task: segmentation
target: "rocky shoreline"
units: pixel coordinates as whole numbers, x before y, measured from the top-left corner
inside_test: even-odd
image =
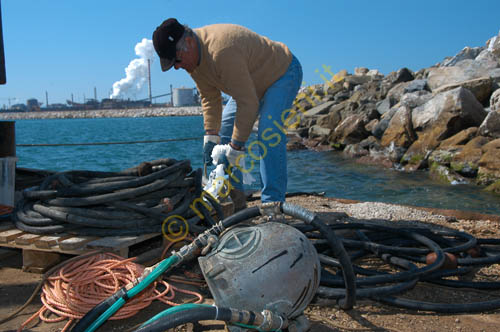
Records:
[[[42,119],[63,119],[86,118],[101,118],[148,117],[182,116],[198,116],[202,115],[201,106],[189,106],[187,107],[166,107],[144,108],[118,109],[83,110],[75,111],[51,111],[29,112],[0,112],[0,120]]]
[[[385,76],[375,69],[356,68],[353,75],[344,70],[334,75],[325,66],[325,72],[331,74],[330,80],[323,76],[325,83],[304,88],[299,94],[292,109],[285,117],[290,134],[289,149],[309,148],[320,150],[337,150],[362,162],[379,164],[411,172],[420,169],[428,169],[433,177],[440,181],[452,184],[473,183],[486,186],[486,190],[500,193],[500,34],[486,41],[486,47],[466,47],[455,56],[446,58],[432,67],[413,72],[406,67]]]

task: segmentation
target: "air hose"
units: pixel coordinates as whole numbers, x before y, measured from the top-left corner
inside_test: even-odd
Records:
[[[282,212],[305,222],[318,229],[322,235],[326,238],[334,256],[338,258],[341,265],[345,285],[345,289],[343,297],[339,302],[340,307],[347,310],[352,308],[354,306],[356,299],[356,278],[350,258],[345,249],[340,239],[336,236],[335,232],[326,225],[316,214],[296,205],[285,202],[281,206]]]
[[[210,218],[192,219],[190,205],[201,196],[201,168],[191,173],[190,160],[160,159],[154,161],[143,163],[137,167],[119,172],[67,171],[53,174],[45,178],[39,186],[23,191],[23,198],[19,201],[13,214],[16,227],[27,232],[38,234],[47,234],[66,233],[89,236],[115,236],[136,235],[161,232],[163,222],[171,216],[180,216],[190,220],[191,229],[201,232],[214,223]],[[216,209],[218,217],[222,217],[222,210],[219,203],[212,199],[209,204]]]
[[[146,322],[133,332],[159,332],[167,330],[186,323],[204,320],[217,320],[244,327],[261,331],[279,331],[283,328],[287,328],[287,321],[280,316],[266,310],[261,313],[250,311],[199,304],[188,304],[179,306],[175,308],[171,308],[157,315]]]
[[[124,287],[114,294],[96,306],[90,311],[73,327],[72,332],[91,332],[96,330],[100,326],[125,304],[128,299],[132,298],[142,291],[147,287],[162,274],[176,264],[179,260],[178,256],[173,255],[157,264],[154,269],[147,269],[149,273],[145,273],[138,281],[135,286],[130,284]]]

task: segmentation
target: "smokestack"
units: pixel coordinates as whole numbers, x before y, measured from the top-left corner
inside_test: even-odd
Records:
[[[170,93],[171,99],[170,103],[172,107],[173,105],[173,93],[172,84],[170,84]]]
[[[151,63],[150,59],[147,59],[148,67],[148,80],[149,86],[148,84],[149,92],[149,100],[152,105],[152,100],[151,83],[151,78],[150,61]]]
[[[155,52],[152,40],[144,38],[135,47],[135,53],[140,58],[133,59],[125,69],[126,77],[118,81],[113,84],[113,91],[110,98],[122,98],[133,96],[141,91],[148,78],[148,60],[154,61]]]
[[[49,106],[48,99],[48,92],[47,91],[45,92],[46,96],[46,108],[50,107]]]
[[[96,87],[94,87],[94,98],[96,102],[97,100],[97,96]]]

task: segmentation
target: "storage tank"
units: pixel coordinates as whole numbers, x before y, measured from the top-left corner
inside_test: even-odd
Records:
[[[194,104],[194,89],[192,88],[174,88],[172,94],[173,92],[173,106],[189,106]]]

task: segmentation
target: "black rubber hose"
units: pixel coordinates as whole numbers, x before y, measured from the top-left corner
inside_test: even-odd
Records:
[[[430,311],[442,313],[464,313],[481,312],[498,309],[500,308],[500,300],[484,301],[480,302],[464,303],[456,304],[458,303],[433,303],[393,297],[381,297],[375,299],[383,303],[394,306],[407,309],[423,311]]]
[[[20,220],[15,217],[14,219],[14,223],[17,228],[29,233],[37,234],[38,235],[42,235],[62,233],[74,231],[78,229],[78,226],[73,225],[69,224],[65,224],[39,227],[35,226],[31,226],[24,223]]]
[[[71,187],[58,190],[58,196],[66,197],[77,196],[86,196],[102,194],[128,188],[134,188],[146,185],[158,179],[169,178],[173,180],[182,175],[187,173],[186,170],[190,168],[190,164],[188,160],[186,160],[173,165],[159,171],[154,172],[148,175],[124,181],[93,184],[86,184],[83,186]]]
[[[127,189],[121,190],[117,192],[94,196],[90,197],[74,198],[56,198],[47,200],[47,203],[51,205],[62,206],[85,206],[96,205],[106,203],[113,201],[128,199],[154,191],[159,190],[167,186],[170,182],[169,180],[159,179],[151,183],[143,186],[131,189]]]
[[[317,215],[299,206],[285,202],[281,206],[282,211],[286,214],[299,219],[314,226],[324,235],[328,242],[335,257],[337,257],[342,266],[342,270],[345,284],[345,297],[339,300],[339,304],[342,309],[349,310],[354,306],[356,299],[356,278],[350,258],[347,252],[343,246],[342,241],[337,238],[334,231],[329,228],[323,221],[321,221]]]
[[[13,214],[16,219],[24,224],[28,226],[41,227],[48,226],[52,226],[62,224],[62,222],[45,217],[36,212],[29,209],[34,204],[25,202],[22,198],[16,205],[16,209]]]
[[[231,321],[231,310],[225,308],[207,307],[200,307],[198,308],[188,309],[162,317],[152,323],[135,330],[134,332],[162,332],[186,323],[202,321],[203,320],[219,320],[228,322]]]
[[[186,170],[190,168],[190,164],[189,160],[185,160],[161,170],[142,177],[137,177],[131,180],[116,182],[106,183],[90,184],[83,187],[79,186],[72,187],[55,190],[36,190],[26,191],[22,194],[27,198],[32,199],[49,199],[57,197],[85,196],[96,195],[100,195],[122,189],[140,187],[148,184],[158,179],[164,178],[171,174],[187,172]],[[51,181],[56,180],[66,172],[53,175]],[[177,177],[170,176],[171,180],[175,180]]]
[[[226,218],[222,221],[223,227],[228,228],[241,222],[255,217],[260,216],[260,212],[259,207],[256,206],[252,207],[241,210],[234,214]]]
[[[47,207],[40,204],[35,204],[33,207],[36,211],[45,216],[57,221],[62,222],[78,225],[102,228],[115,228],[132,227],[143,224],[148,218],[136,219],[118,219],[114,220],[104,219],[99,219],[84,217],[76,215],[70,214]]]

